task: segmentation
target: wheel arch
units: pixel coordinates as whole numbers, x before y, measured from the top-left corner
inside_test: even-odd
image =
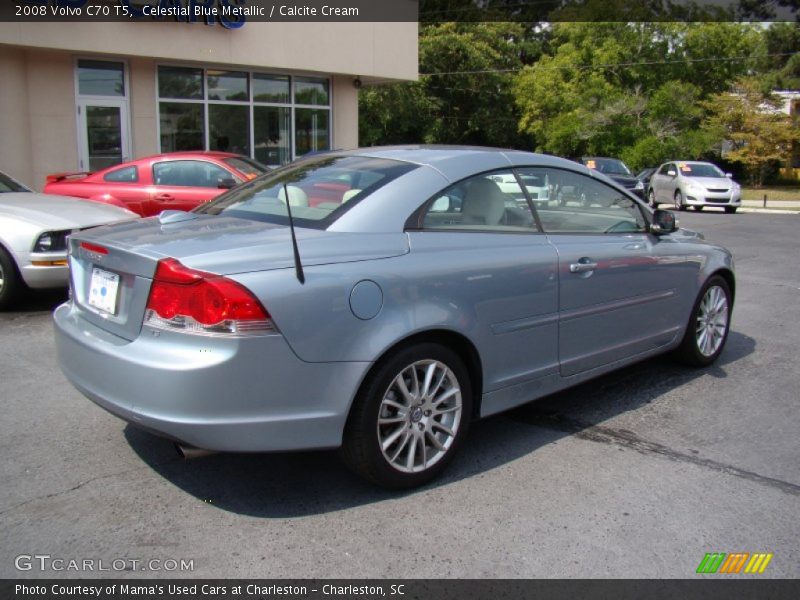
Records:
[[[727,283],[731,293],[731,304],[735,299],[735,294],[736,288],[735,277],[733,273],[730,269],[726,268],[719,268],[710,274],[706,281],[710,279],[715,276],[719,276],[723,278]]]
[[[358,391],[354,397],[357,397],[361,390],[373,373],[386,359],[402,349],[416,344],[428,342],[440,344],[455,352],[464,363],[468,373],[473,392],[472,405],[472,420],[478,419],[480,412],[483,384],[483,370],[481,358],[473,342],[463,334],[447,329],[431,329],[417,332],[399,340],[384,350],[365,373],[359,386]]]

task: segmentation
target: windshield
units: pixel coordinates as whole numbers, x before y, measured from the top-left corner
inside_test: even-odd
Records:
[[[624,162],[618,159],[602,158],[588,158],[583,161],[585,166],[598,171],[607,175],[620,175],[631,176],[631,172]]]
[[[720,169],[714,165],[709,163],[680,163],[679,165],[682,175],[690,177],[724,178],[725,174]]]
[[[243,157],[231,157],[223,159],[225,163],[242,173],[248,180],[256,177],[268,171],[268,168],[253,160]]]
[[[416,168],[413,164],[390,160],[359,156],[326,156],[302,160],[269,173],[258,179],[237,188],[198,208],[194,212],[213,215],[224,215],[285,225],[289,223],[286,202],[288,196],[293,219],[296,226],[325,229],[355,204],[392,180]]]
[[[31,190],[2,173],[0,173],[0,193],[19,192],[30,192]]]

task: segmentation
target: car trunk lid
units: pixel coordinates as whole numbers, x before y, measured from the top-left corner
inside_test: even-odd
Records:
[[[140,332],[152,280],[159,260],[173,257],[187,267],[226,276],[265,270],[294,268],[294,258],[289,227],[238,218],[191,214],[189,218],[180,219],[173,216],[162,223],[157,217],[82,232],[70,238],[70,262],[72,291],[75,304],[88,321],[125,339],[134,340]],[[326,264],[386,258],[407,253],[409,249],[407,237],[404,233],[349,233],[297,228],[296,233],[301,261],[305,268]],[[107,295],[115,295],[113,304]]]

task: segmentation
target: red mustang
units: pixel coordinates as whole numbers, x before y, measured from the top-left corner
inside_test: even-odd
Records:
[[[117,165],[92,173],[60,173],[47,175],[44,193],[85,198],[126,208],[142,216],[153,216],[164,210],[190,210],[240,183],[254,178],[267,171],[266,167],[244,156],[224,152],[208,151],[192,151],[160,154]]]

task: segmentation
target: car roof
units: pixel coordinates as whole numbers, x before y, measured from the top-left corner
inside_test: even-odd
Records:
[[[474,146],[422,145],[404,145],[402,146],[380,146],[343,151],[335,151],[328,154],[339,156],[361,156],[396,160],[433,168],[449,180],[456,181],[478,172],[503,168],[531,166],[568,168],[575,171],[591,174],[591,170],[577,163],[559,157],[516,150]]]
[[[188,158],[188,159],[201,157],[220,158],[243,157],[243,155],[228,152],[195,150],[196,151],[183,151],[163,153],[143,157],[128,162],[135,162],[158,159],[177,159]]]

